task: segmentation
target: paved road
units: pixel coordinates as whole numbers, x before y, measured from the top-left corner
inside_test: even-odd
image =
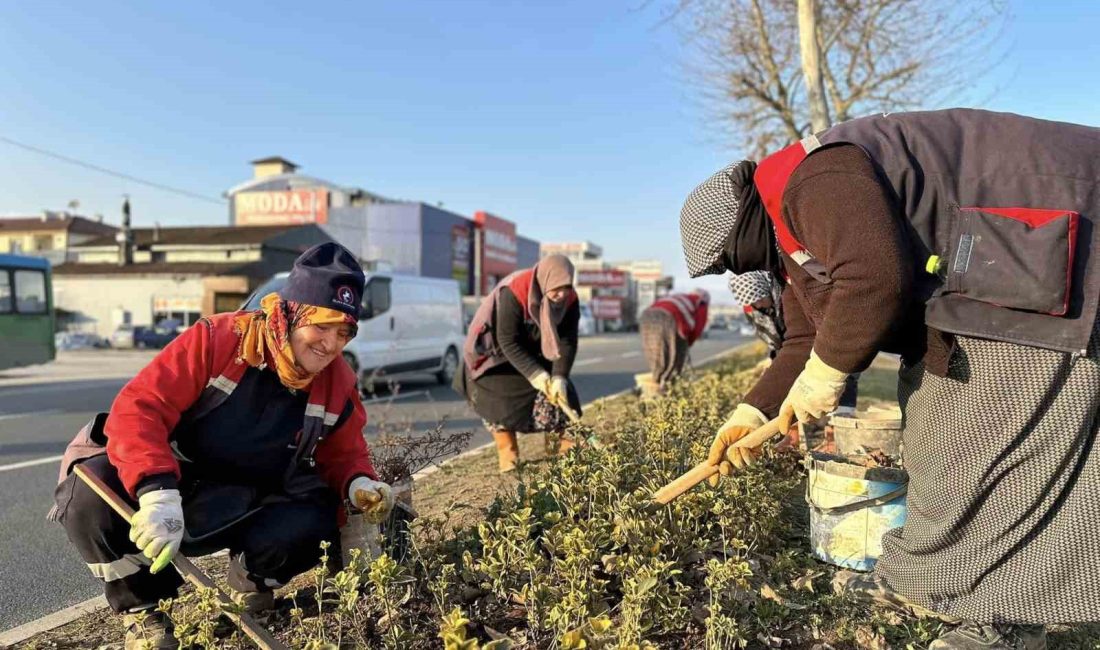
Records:
[[[73,434],[98,411],[106,410],[126,379],[86,379],[59,381],[54,374],[43,378],[49,383],[0,385],[0,605],[0,632],[102,593],[100,589],[68,542],[61,527],[45,521],[57,475],[57,457]],[[474,430],[471,447],[490,441],[477,416],[448,388],[428,379],[404,382],[396,396],[385,393],[366,405],[371,422],[367,436],[375,433],[380,422],[421,431],[433,428],[446,416],[448,431]],[[636,333],[582,339],[573,379],[585,402],[632,387],[634,374],[646,370]],[[730,332],[716,332],[693,347],[693,356],[700,360],[735,346],[745,340]]]

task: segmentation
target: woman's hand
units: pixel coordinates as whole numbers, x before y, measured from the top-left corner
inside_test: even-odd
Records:
[[[568,378],[561,376],[555,376],[550,379],[548,384],[546,393],[549,400],[556,405],[568,405],[568,393],[570,384]]]
[[[392,487],[385,483],[360,476],[353,480],[349,487],[349,498],[353,506],[363,511],[365,520],[371,523],[380,523],[387,517],[394,506],[395,498]]]

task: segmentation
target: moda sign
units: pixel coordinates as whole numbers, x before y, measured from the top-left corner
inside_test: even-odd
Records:
[[[241,192],[234,195],[235,215],[235,225],[265,225],[314,223],[323,224],[327,222],[328,192],[324,189],[257,192]]]

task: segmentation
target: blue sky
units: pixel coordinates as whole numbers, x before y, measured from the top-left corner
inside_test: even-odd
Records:
[[[697,91],[682,77],[685,54],[673,29],[659,25],[661,13],[674,0],[568,0],[556,2],[99,2],[66,7],[41,1],[0,5],[0,39],[6,54],[0,70],[0,135],[214,198],[250,175],[249,159],[278,153],[302,165],[302,172],[394,197],[421,200],[467,215],[484,208],[517,222],[521,233],[546,241],[586,239],[601,244],[610,258],[660,258],[678,278],[684,278],[677,222],[679,207],[691,187],[741,152],[716,140],[700,109]],[[1100,2],[1017,2],[1004,42],[1009,55],[985,85],[997,91],[983,107],[1094,125],[1099,125]],[[226,207],[169,194],[57,162],[0,142],[0,215],[61,208],[78,198],[83,213],[102,213],[116,222],[122,193],[131,194],[137,226],[226,223]]]

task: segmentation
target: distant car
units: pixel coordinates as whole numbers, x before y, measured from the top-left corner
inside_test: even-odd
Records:
[[[122,324],[117,327],[111,335],[109,341],[112,348],[134,348],[134,326],[127,324]]]
[[[163,348],[175,338],[179,333],[178,326],[163,323],[153,327],[147,327],[139,326],[134,328],[133,339],[134,348]]]
[[[161,321],[163,322],[153,327],[126,324],[118,326],[111,336],[110,341],[111,346],[115,348],[163,348],[179,334],[177,321]]]
[[[585,303],[580,303],[580,319],[578,325],[578,336],[590,336],[595,334],[596,324],[589,305]]]
[[[111,347],[109,343],[106,339],[94,334],[81,332],[59,332],[55,334],[55,347],[59,350],[68,350]]]
[[[729,321],[725,315],[716,315],[711,322],[711,328],[718,330],[724,330],[729,328]]]

